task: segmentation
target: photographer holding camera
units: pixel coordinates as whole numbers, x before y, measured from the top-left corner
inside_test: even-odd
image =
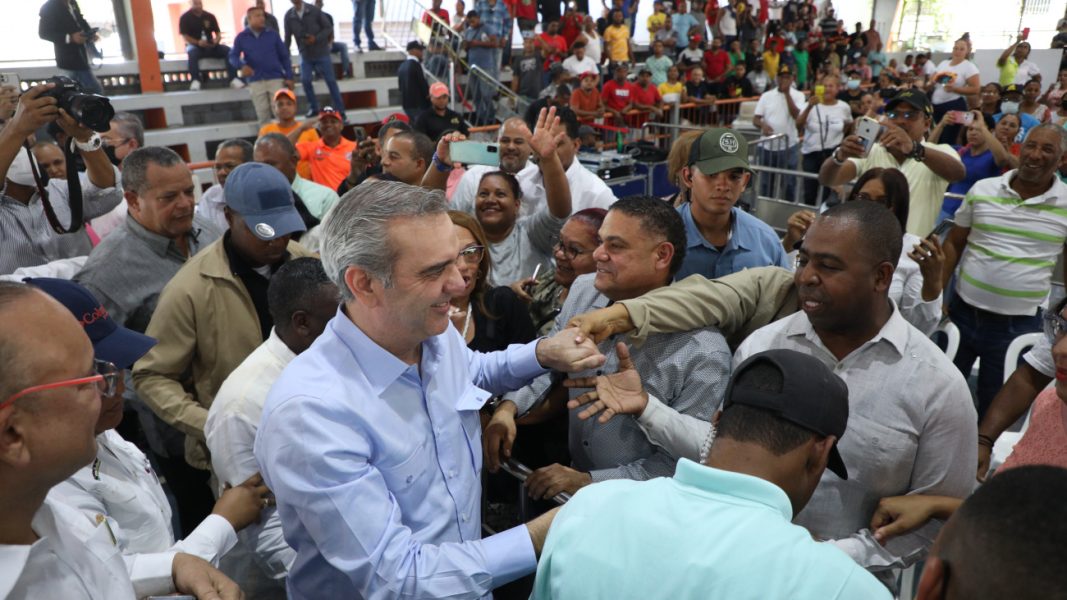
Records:
[[[84,160],[86,172],[80,174],[83,219],[87,221],[110,211],[121,202],[123,195],[118,183],[118,172],[111,164],[103,150],[100,136],[60,108],[60,104],[71,105],[70,98],[78,94],[67,89],[61,94],[56,94],[56,83],[34,86],[20,97],[14,117],[0,131],[0,172],[6,180],[0,203],[0,244],[5,249],[0,255],[0,274],[8,274],[19,268],[44,264],[58,259],[86,255],[92,247],[85,231],[81,230],[60,234],[46,215],[46,208],[35,179],[29,151],[23,145],[34,131],[54,121],[71,137],[72,143]],[[68,180],[50,179],[44,190],[61,228],[69,228],[72,220]]]
[[[76,0],[47,0],[39,12],[39,37],[53,43],[57,67],[65,72],[64,74],[78,82],[87,93],[104,94],[101,85],[91,71],[86,45],[100,38],[83,17]]]

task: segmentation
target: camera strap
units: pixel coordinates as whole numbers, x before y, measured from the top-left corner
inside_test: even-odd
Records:
[[[83,201],[79,175],[74,163],[74,152],[70,144],[65,144],[63,149],[67,167],[68,201],[70,213],[70,225],[66,228],[60,223],[50,202],[48,192],[44,185],[38,164],[33,156],[29,142],[25,141],[23,145],[29,157],[32,172],[47,220],[54,231],[59,234],[65,234],[79,231],[83,225]]]

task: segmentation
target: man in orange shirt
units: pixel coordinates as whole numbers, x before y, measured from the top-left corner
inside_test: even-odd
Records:
[[[310,163],[312,181],[335,190],[349,174],[352,153],[356,148],[356,143],[341,136],[343,125],[340,112],[327,106],[319,113],[318,128],[321,138],[313,142],[302,142],[295,144],[301,160]]]
[[[313,142],[319,139],[319,135],[314,126],[315,122],[311,120],[301,123],[296,120],[297,108],[297,99],[295,93],[287,88],[282,88],[274,93],[272,107],[276,120],[260,127],[257,138],[272,133],[278,133],[288,136],[293,132],[297,131],[296,139],[291,138],[294,144],[302,142]],[[305,179],[311,180],[310,165],[305,161],[300,161],[297,168],[298,174]]]
[[[598,78],[597,73],[588,71],[581,74],[580,87],[572,92],[570,103],[571,108],[581,121],[588,121],[604,116],[604,104],[599,91],[596,86]]]

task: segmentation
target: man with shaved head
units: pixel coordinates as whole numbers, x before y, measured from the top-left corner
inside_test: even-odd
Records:
[[[490,166],[478,165],[469,166],[451,196],[451,209],[473,213],[477,189],[483,175],[490,172],[498,170],[514,175],[519,182],[525,199],[529,199],[534,191],[534,180],[538,172],[537,165],[529,161],[531,150],[529,143],[532,133],[524,120],[517,116],[505,120],[500,129],[498,135],[500,162],[499,169]],[[532,212],[527,207],[528,203],[524,202],[520,209],[523,215]]]
[[[0,573],[0,588],[7,599],[92,597],[123,600],[136,598],[135,591],[125,562],[104,528],[86,539],[78,521],[85,519],[79,512],[45,500],[49,490],[95,458],[96,448],[94,431],[101,406],[101,393],[111,393],[119,383],[116,375],[95,364],[93,347],[83,328],[68,309],[42,292],[22,284],[0,282],[0,431],[0,478],[4,483],[0,490],[0,547],[4,568]],[[179,552],[173,561],[173,583],[158,592],[177,591],[202,597],[241,598],[240,589],[203,560]]]

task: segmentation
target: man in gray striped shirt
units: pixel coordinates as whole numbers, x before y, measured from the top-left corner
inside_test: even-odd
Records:
[[[559,331],[572,316],[606,306],[609,302],[638,297],[650,290],[668,285],[684,259],[686,240],[682,218],[666,203],[650,197],[627,197],[611,206],[599,233],[603,241],[593,254],[597,262],[597,274],[583,275],[574,282],[553,331]],[[601,370],[614,372],[619,363],[628,364],[630,355],[648,393],[681,414],[707,422],[720,403],[730,374],[730,352],[724,337],[713,327],[688,332],[651,335],[643,346],[627,350],[613,338],[600,347],[609,359]],[[597,419],[580,420],[575,409],[570,413],[569,446],[572,462],[570,466],[555,464],[536,469],[527,480],[528,493],[534,498],[550,498],[561,492],[572,493],[590,483],[611,479],[643,480],[673,475],[678,458],[665,449],[649,442],[631,415],[601,423]],[[500,460],[508,458],[515,435],[514,417],[558,393],[567,393],[549,373],[513,394],[507,394],[486,429],[484,438],[490,470],[495,470]],[[596,372],[575,373],[574,378],[582,380],[597,376]],[[583,388],[570,391],[572,399],[584,392]],[[539,443],[543,440],[528,440],[524,443]]]
[[[78,123],[58,108],[55,98],[40,95],[55,85],[47,84],[32,88],[21,96],[15,115],[0,132],[0,171],[6,181],[0,201],[0,274],[9,274],[21,267],[37,266],[59,259],[87,255],[93,245],[85,229],[66,234],[57,234],[49,223],[32,173],[29,152],[21,146],[33,132],[55,120],[73,140],[86,165],[86,172],[79,175],[82,189],[83,217],[85,221],[107,213],[121,202],[122,196],[116,169],[112,166],[102,148],[99,135]],[[70,226],[70,199],[66,180],[51,179],[46,186],[48,198],[61,225]]]

